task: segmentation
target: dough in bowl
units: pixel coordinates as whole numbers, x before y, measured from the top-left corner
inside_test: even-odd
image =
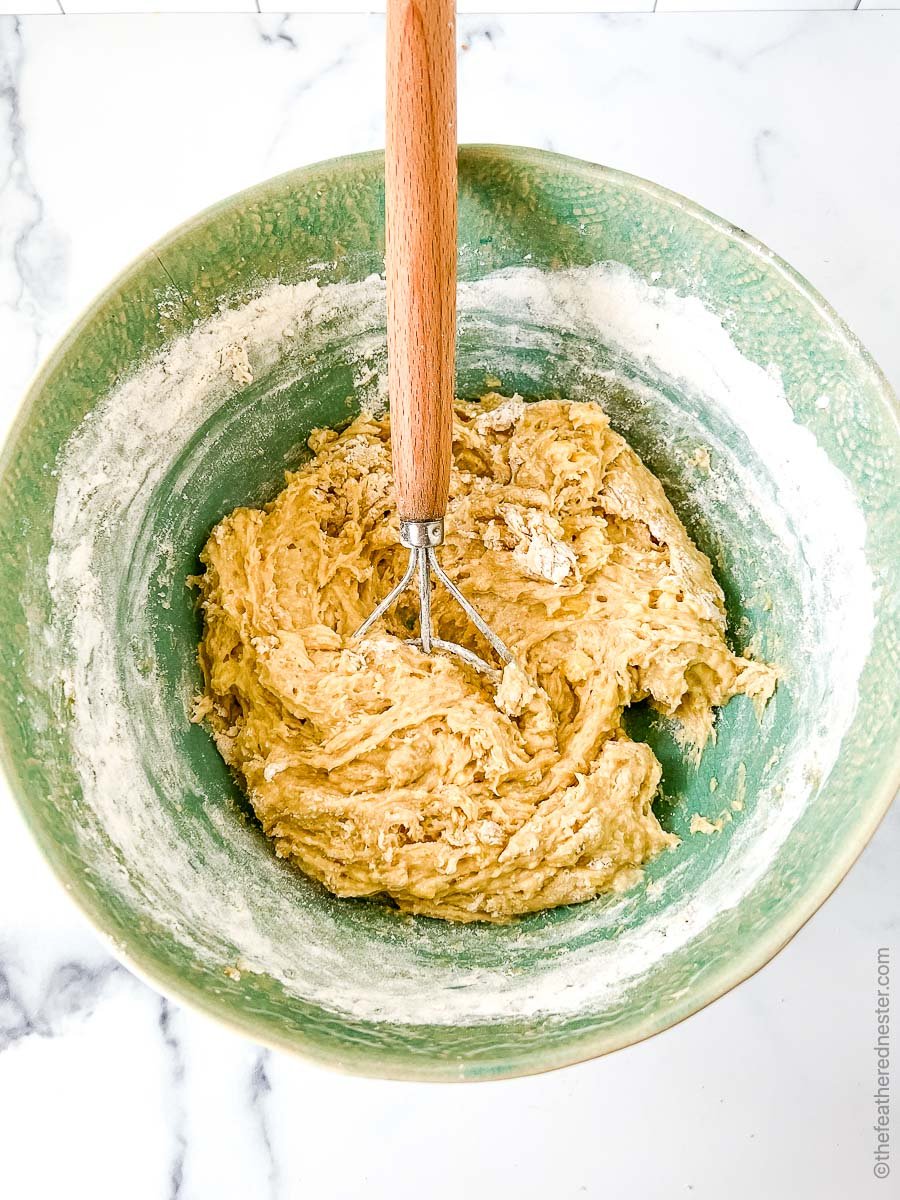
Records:
[[[456,405],[450,503],[442,565],[518,657],[495,681],[441,652],[429,657],[406,643],[418,607],[412,593],[362,642],[351,634],[401,576],[409,553],[400,546],[392,490],[389,416],[360,415],[345,431],[316,430],[308,441],[315,457],[287,478],[285,489],[265,509],[239,508],[215,527],[201,556],[206,571],[198,578],[205,626],[199,655],[205,683],[194,717],[208,723],[220,752],[238,777],[276,851],[340,896],[385,896],[403,911],[459,921],[496,921],[626,888],[638,880],[643,863],[678,840],[661,827],[652,809],[661,769],[649,746],[630,740],[621,725],[624,708],[645,699],[673,719],[686,753],[698,754],[712,732],[715,708],[742,693],[763,705],[776,685],[772,667],[732,653],[726,643],[723,596],[706,557],[694,546],[659,484],[596,404],[550,400],[532,403],[493,394]],[[490,650],[441,588],[433,596],[438,633],[490,657]]]

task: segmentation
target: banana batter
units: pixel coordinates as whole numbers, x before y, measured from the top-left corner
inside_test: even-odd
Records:
[[[265,510],[239,508],[215,527],[201,557],[206,571],[198,579],[206,630],[198,653],[206,684],[194,717],[208,722],[220,752],[240,779],[274,848],[339,896],[387,896],[403,911],[459,921],[496,921],[630,887],[646,861],[678,840],[660,827],[651,806],[662,773],[653,752],[624,733],[622,711],[644,698],[673,719],[688,753],[699,753],[713,729],[714,709],[741,693],[763,705],[776,685],[772,667],[732,654],[726,643],[723,597],[707,558],[693,545],[657,481],[594,403],[533,402],[493,395],[456,405],[451,495],[442,565],[518,657],[495,682],[441,652],[429,657],[405,643],[417,608],[414,594],[389,613],[380,628],[358,644],[349,636],[404,572],[408,552],[400,546],[392,490],[389,418],[363,414],[341,433],[319,429],[309,438],[314,459],[287,477],[286,488]],[[435,629],[489,659],[490,651],[441,588],[434,593]]]

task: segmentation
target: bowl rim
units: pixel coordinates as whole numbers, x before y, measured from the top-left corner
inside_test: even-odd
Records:
[[[508,1065],[496,1063],[472,1076],[461,1074],[456,1062],[431,1059],[399,1063],[392,1057],[330,1055],[296,1033],[280,1037],[258,1030],[254,1020],[210,994],[188,986],[176,969],[124,944],[113,934],[103,906],[55,856],[55,844],[36,819],[19,776],[5,725],[0,722],[0,767],[23,823],[62,890],[116,960],[158,993],[267,1048],[287,1051],[313,1063],[347,1074],[419,1082],[448,1082],[506,1079],[540,1074],[587,1061],[640,1042],[672,1028],[734,989],[769,963],[833,894],[874,834],[900,788],[900,741],[877,787],[871,791],[850,838],[832,859],[829,870],[756,938],[722,963],[683,1005],[571,1039],[559,1048],[531,1047]],[[572,176],[618,183],[683,210],[764,260],[796,288],[837,336],[849,343],[871,373],[900,434],[900,404],[887,378],[864,345],[826,299],[801,274],[750,233],[677,192],[636,175],[587,160],[533,147],[488,143],[460,144],[460,155],[470,159],[498,157],[530,166],[554,166]],[[332,173],[382,165],[384,151],[374,150],[322,160],[283,172],[232,194],[190,216],[140,251],[76,315],[37,367],[21,398],[0,450],[0,477],[4,474],[45,381],[61,357],[92,320],[96,311],[153,257],[165,272],[160,252],[219,213],[293,181],[305,180],[327,170]]]

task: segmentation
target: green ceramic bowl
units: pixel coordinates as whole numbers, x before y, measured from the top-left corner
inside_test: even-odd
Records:
[[[6,770],[30,828],[65,887],[126,963],[165,992],[260,1040],[357,1073],[420,1079],[493,1078],[550,1069],[626,1045],[680,1021],[746,977],[783,946],[841,879],[886,810],[898,780],[898,417],[887,383],[856,339],[807,283],[748,235],[667,190],[608,169],[531,150],[473,146],[460,152],[460,394],[475,396],[492,387],[526,396],[597,397],[657,474],[698,543],[710,554],[726,593],[733,641],[779,664],[783,679],[761,722],[742,698],[728,706],[699,765],[686,764],[664,723],[638,708],[629,715],[632,734],[649,740],[665,765],[660,819],[683,837],[629,893],[532,916],[504,927],[461,926],[399,916],[377,903],[337,900],[274,857],[204,730],[188,723],[199,621],[186,581],[212,525],[234,506],[271,498],[314,425],[339,423],[380,392],[384,347],[382,162],[376,153],[300,169],[225,201],[164,238],[119,277],[66,336],[35,380],[3,456],[0,498],[0,605],[3,615],[0,721]],[[713,832],[690,833],[696,813],[710,821]]]

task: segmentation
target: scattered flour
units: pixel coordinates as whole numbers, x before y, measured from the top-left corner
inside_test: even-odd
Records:
[[[504,432],[510,430],[522,416],[526,404],[520,395],[515,394],[506,398],[495,407],[478,415],[475,419],[474,424],[480,434],[492,431],[497,432]]]
[[[499,505],[499,511],[508,529],[515,535],[517,542],[513,550],[513,558],[526,572],[537,578],[542,578],[556,585],[562,584],[568,576],[575,575],[577,562],[574,550],[562,539],[563,531],[560,525],[544,512],[534,509],[524,509],[512,504]],[[491,549],[491,540],[497,540],[492,522],[486,532],[485,543]]]
[[[222,365],[230,371],[232,381],[238,384],[247,385],[253,382],[253,377],[246,345],[242,343],[233,343],[223,349],[221,356]]]

